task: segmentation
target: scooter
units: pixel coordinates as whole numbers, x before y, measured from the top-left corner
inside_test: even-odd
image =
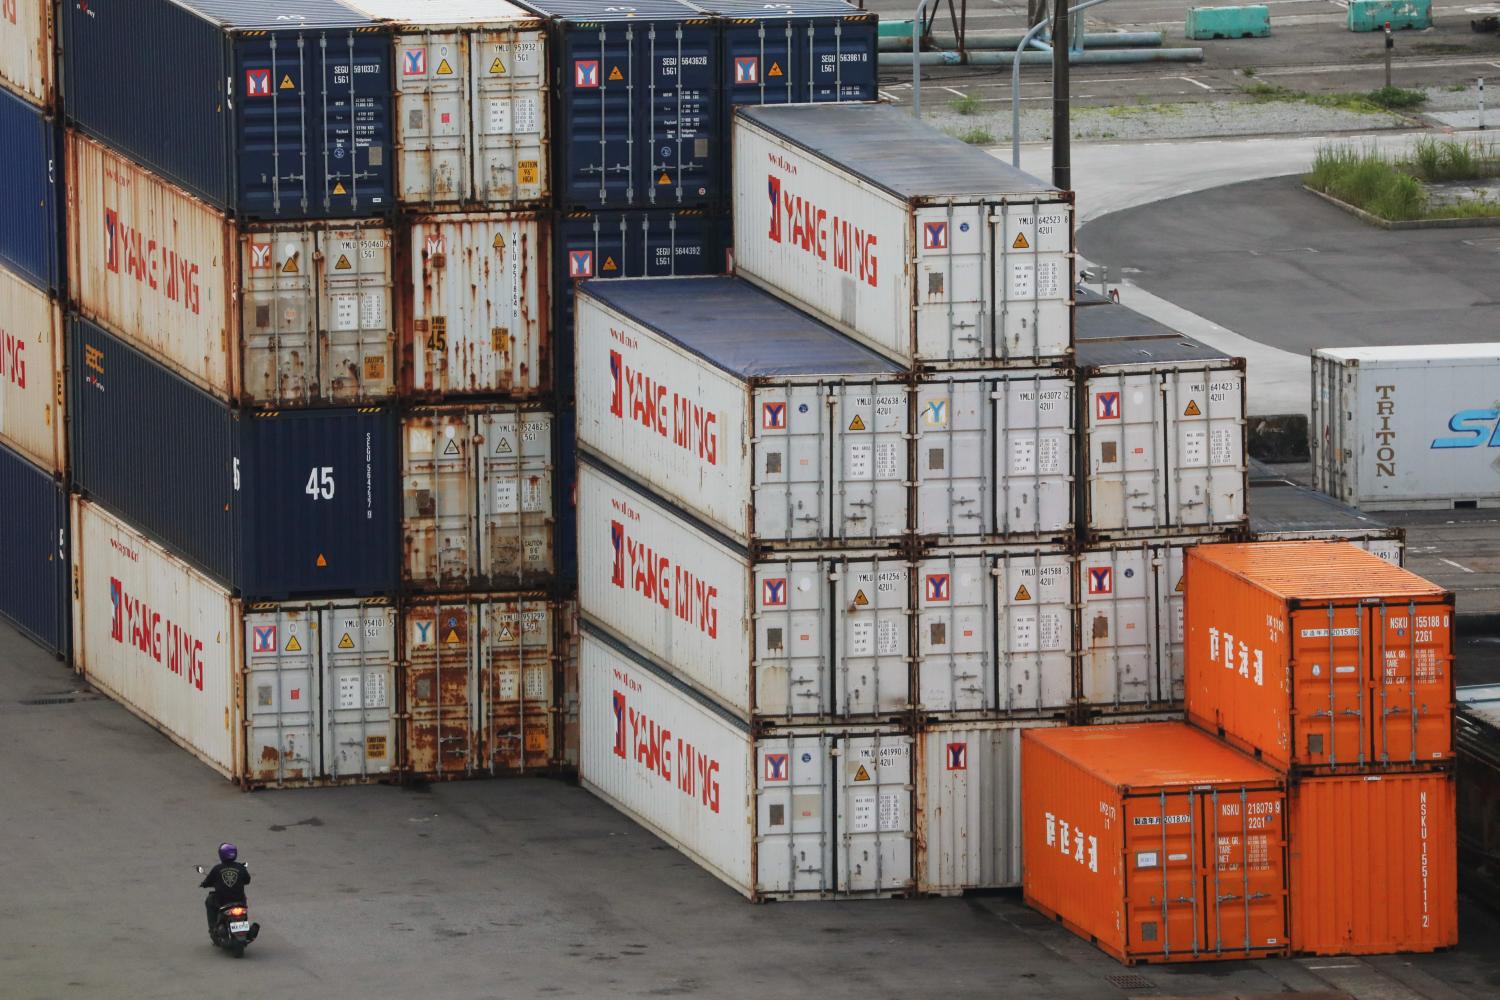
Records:
[[[215,946],[227,950],[237,959],[243,957],[246,947],[258,937],[260,925],[250,921],[247,903],[231,903],[220,907],[210,937]],[[199,864],[195,869],[199,875],[206,874],[207,870]]]

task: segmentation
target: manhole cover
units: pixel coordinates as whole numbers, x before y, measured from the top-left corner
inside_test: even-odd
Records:
[[[1108,975],[1106,978],[1109,983],[1119,989],[1128,990],[1152,988],[1154,984],[1143,976],[1128,973]]]
[[[31,706],[40,706],[66,704],[82,701],[94,700],[95,696],[91,692],[81,691],[52,695],[48,695],[20,700],[20,704]]]

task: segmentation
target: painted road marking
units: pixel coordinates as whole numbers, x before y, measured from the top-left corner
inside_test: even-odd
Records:
[[[1439,561],[1469,574],[1473,574],[1477,571],[1468,568],[1450,559],[1443,557],[1439,557]]]
[[[1204,90],[1212,92],[1214,88],[1208,85],[1202,83],[1190,77],[1184,76],[1175,78],[1202,88]]]

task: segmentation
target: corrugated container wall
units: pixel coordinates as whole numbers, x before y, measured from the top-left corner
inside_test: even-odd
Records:
[[[438,399],[454,395],[501,394],[523,398],[541,395],[552,388],[549,284],[549,232],[543,215],[527,214],[444,214],[411,218],[402,261],[403,390],[413,396]]]
[[[1290,789],[1290,865],[1292,946],[1295,952],[1324,955],[1375,954],[1430,951],[1458,945],[1457,878],[1457,831],[1454,776],[1450,770],[1423,773],[1301,778]]]
[[[531,0],[523,5],[550,19],[555,102],[553,190],[558,207],[564,210],[706,207],[720,198],[723,158],[718,37],[712,17],[682,0],[637,0],[626,8],[602,5],[592,0]]]
[[[395,108],[400,202],[429,210],[457,206],[492,209],[545,204],[550,194],[549,80],[545,23],[529,12],[500,0],[344,0],[350,6],[392,26],[395,38]]]
[[[67,657],[69,646],[69,580],[67,495],[63,483],[8,448],[0,447],[0,538],[0,553],[4,553],[4,572],[0,574],[0,614],[28,636],[59,656]]]
[[[236,0],[116,0],[61,5],[65,116],[68,121],[232,216],[259,219],[351,218],[384,215],[393,208],[392,49],[388,31],[337,0],[293,0],[275,5],[274,14]]]
[[[56,91],[55,75],[56,49],[54,7],[52,0],[7,0],[0,12],[0,85],[39,107],[50,110],[55,107]]]
[[[60,290],[63,277],[63,212],[59,152],[60,138],[56,122],[49,114],[6,91],[0,89],[0,147],[6,150],[4,183],[0,183],[0,263],[38,287],[55,293]]]
[[[0,267],[0,440],[55,476],[66,476],[67,454],[64,409],[62,312],[57,300],[5,269]]]
[[[1078,559],[1078,601],[1080,656],[1080,700],[1090,712],[1143,712],[1181,705],[1184,694],[1184,553],[1194,540],[1144,540],[1084,548]]]
[[[842,105],[740,108],[733,124],[736,271],[795,300],[804,308],[906,365],[1039,367],[1067,362],[1071,356],[1074,249],[1072,196],[919,123],[892,106]]]
[[[1186,563],[1186,707],[1189,720],[1283,770],[1314,771],[1429,767],[1453,759],[1452,714],[1454,699],[1454,594],[1345,542],[1262,542],[1242,545],[1198,545],[1188,552]]]
[[[392,230],[379,223],[329,222],[242,225],[102,145],[70,129],[66,140],[70,182],[68,199],[70,292],[80,311],[155,356],[200,387],[230,402],[278,406],[363,402],[391,395],[394,375]]]
[[[554,417],[551,411],[512,404],[408,409],[402,415],[403,577],[406,584],[420,590],[481,590],[544,585],[554,573]]]
[[[1203,961],[1285,954],[1288,948],[1285,786],[1279,774],[1180,722],[1028,730],[1021,737],[1025,901],[1125,963]]]
[[[255,600],[303,595],[390,595],[399,581],[398,431],[394,412],[385,408],[236,412],[88,321],[74,317],[70,325],[70,440],[76,486],[84,494],[130,520],[220,582]],[[122,444],[121,427],[131,432]]]
[[[1312,358],[1311,453],[1314,487],[1362,510],[1496,506],[1500,501],[1494,466],[1500,442],[1500,411],[1493,388],[1500,377],[1500,342],[1488,343],[1316,350]]]

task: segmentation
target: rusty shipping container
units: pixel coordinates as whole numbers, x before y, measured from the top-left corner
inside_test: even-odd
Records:
[[[488,590],[543,585],[554,573],[554,414],[527,404],[483,404],[409,409],[402,416],[403,580],[417,590]]]
[[[0,440],[56,477],[67,474],[67,432],[64,418],[65,404],[62,312],[56,300],[11,271],[0,266]]]
[[[378,222],[302,222],[237,225],[231,218],[79,132],[67,131],[69,293],[79,311],[149,353],[204,390],[232,403],[290,406],[358,403],[391,395],[393,383],[392,230]]]
[[[554,695],[559,664],[554,608],[543,594],[475,594],[411,599],[401,608],[405,642],[402,751],[406,774],[417,778],[442,779],[543,772],[553,764],[558,743]]]
[[[1291,783],[1289,801],[1291,942],[1294,952],[1324,955],[1372,954],[1431,951],[1458,944],[1457,879],[1457,827],[1454,774],[1448,768],[1423,772],[1304,777]]]
[[[56,30],[53,0],[7,0],[0,8],[0,85],[33,104],[49,111],[54,109],[56,102]]]
[[[1022,826],[1025,901],[1126,964],[1253,958],[1288,952],[1285,786],[1278,773],[1185,724],[1169,722],[1027,730],[1022,736]]]
[[[550,219],[535,213],[479,214],[426,215],[413,217],[403,243],[401,306],[403,358],[402,391],[420,398],[446,398],[456,395],[504,394],[516,398],[538,397],[551,389],[553,380],[550,334]]]
[[[1189,720],[1282,769],[1330,771],[1364,768],[1424,767],[1452,759],[1454,594],[1347,542],[1262,543],[1194,547],[1186,560],[1186,707]]]

